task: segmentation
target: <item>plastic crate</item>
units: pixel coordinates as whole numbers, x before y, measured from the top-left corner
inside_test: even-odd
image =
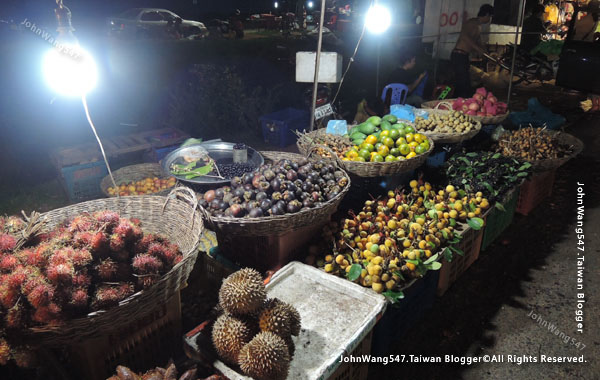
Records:
[[[476,231],[468,227],[466,228],[462,235],[462,239],[457,248],[463,251],[464,255],[453,254],[453,258],[451,262],[448,262],[444,259],[442,259],[442,266],[439,272],[439,279],[437,289],[437,295],[442,296],[455,281],[476,261],[479,256],[483,234],[483,229]]]
[[[433,305],[435,301],[437,288],[439,279],[439,271],[428,271],[426,275],[412,284],[409,288],[403,290],[404,298],[392,305],[388,306],[385,313],[375,326],[373,336],[372,355],[379,356],[385,356],[389,354],[390,350],[394,348],[394,343],[402,338],[425,314]]]
[[[108,170],[103,160],[94,162],[60,168],[63,184],[67,193],[68,197],[71,202],[76,202],[104,197],[100,187],[100,183],[105,176],[108,175]]]
[[[127,325],[117,326],[111,331],[107,331],[103,336],[78,342],[62,348],[61,352],[67,352],[68,358],[67,363],[60,363],[65,367],[56,369],[62,374],[67,373],[74,379],[103,380],[115,374],[115,370],[118,365],[124,365],[137,372],[142,372],[159,364],[163,366],[180,347],[181,325],[181,305],[179,291],[172,298],[162,305],[157,305],[155,310],[142,318],[133,320]],[[56,349],[48,352],[56,354]]]
[[[525,181],[521,187],[520,193],[517,204],[516,211],[518,213],[526,216],[546,198],[551,195],[554,182],[556,169],[538,173],[536,173],[529,179]]]
[[[498,238],[501,234],[512,222],[517,206],[517,202],[519,198],[519,188],[516,188],[509,192],[502,203],[504,207],[505,212],[493,207],[489,212],[485,218],[485,224],[482,241],[481,248],[482,251],[486,250],[496,238]]]
[[[240,267],[251,267],[263,272],[271,270],[277,270],[294,260],[299,260],[303,261],[306,250],[301,249],[315,236],[319,234],[326,222],[318,224],[304,227],[281,235],[263,236],[247,236],[237,237],[230,234],[217,233],[217,237],[219,253],[221,255]]]
[[[310,122],[309,117],[309,112],[292,108],[287,108],[282,110],[260,117],[260,121],[265,142],[282,148],[294,144],[296,141],[297,137],[294,131],[304,131],[308,126]]]
[[[447,156],[447,152],[444,150],[441,151],[433,154],[428,157],[426,161],[426,165],[433,168],[437,168],[442,166],[446,161]]]

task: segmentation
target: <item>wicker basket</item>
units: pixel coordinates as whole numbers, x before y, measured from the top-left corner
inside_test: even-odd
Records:
[[[146,196],[136,196],[93,200],[50,211],[41,215],[44,224],[42,232],[53,229],[68,219],[85,212],[94,212],[104,210],[118,211],[122,217],[137,218],[141,221],[144,232],[164,235],[173,243],[177,244],[183,254],[183,260],[177,264],[154,285],[120,302],[119,306],[103,311],[92,312],[85,317],[70,320],[63,326],[46,326],[29,328],[23,335],[26,342],[32,346],[69,344],[75,341],[101,336],[133,320],[143,318],[153,312],[157,306],[163,305],[176,294],[185,283],[196,261],[198,244],[203,230],[203,223],[200,213],[196,210],[197,202],[194,192],[184,187],[177,187],[168,197]]]
[[[483,123],[477,121],[473,116],[467,116],[471,119],[470,121],[475,123],[475,127],[471,131],[459,134],[445,133],[441,133],[426,131],[416,131],[427,136],[436,143],[441,144],[450,144],[457,143],[468,140],[472,138],[480,132]],[[427,113],[431,114],[446,115],[455,111],[451,111],[436,109],[430,109]]]
[[[135,165],[127,166],[117,170],[112,174],[117,185],[119,185],[137,181],[147,178],[152,178],[156,177],[160,179],[166,179],[170,177],[168,174],[164,172],[160,164],[152,163],[144,163]],[[108,188],[113,186],[110,176],[105,176],[101,182],[100,186],[102,191],[107,197],[116,196],[108,194]],[[152,194],[153,195],[167,195],[172,189],[169,188]]]
[[[483,125],[494,124],[498,124],[502,122],[509,116],[510,112],[508,110],[504,115],[488,116],[470,116],[473,120],[478,121]],[[435,100],[429,101],[422,103],[421,107],[425,109],[440,109],[439,107],[447,106],[451,111],[452,102],[457,99],[447,99],[443,100]]]
[[[333,199],[323,203],[320,207],[316,207],[311,209],[303,209],[297,213],[256,218],[247,218],[217,217],[210,215],[207,211],[200,207],[200,211],[202,212],[208,228],[219,233],[229,233],[236,236],[266,236],[279,235],[310,225],[317,224],[329,219],[336,210],[343,198],[350,188],[350,178],[345,174],[348,181],[347,186]],[[264,151],[260,152],[265,159],[265,162],[273,162],[284,159],[288,159],[296,161],[305,157],[296,153]]]
[[[430,148],[427,152],[407,160],[392,162],[368,162],[346,161],[341,160],[338,156],[332,153],[334,158],[338,164],[349,173],[361,177],[369,177],[390,176],[409,172],[421,166],[425,161],[434,148],[434,142],[430,137]],[[307,156],[311,154],[315,148],[322,148],[329,151],[329,148],[323,145],[317,145],[311,144],[310,140],[304,136],[298,139],[297,145],[301,153]],[[324,128],[319,130],[314,131],[307,135],[325,134]]]
[[[541,172],[553,170],[563,165],[568,161],[581,153],[584,147],[584,143],[579,139],[567,133],[549,130],[549,131],[544,132],[552,135],[556,138],[559,145],[568,145],[573,151],[570,155],[561,158],[530,161],[533,172]],[[514,157],[518,159],[520,157]]]

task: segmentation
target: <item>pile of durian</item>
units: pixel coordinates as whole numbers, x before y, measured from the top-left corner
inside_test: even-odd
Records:
[[[212,336],[213,344],[220,358],[228,364],[238,365],[244,374],[258,380],[283,380],[287,378],[291,359],[295,350],[292,336],[298,336],[301,326],[299,313],[294,307],[275,298],[267,299],[265,288],[261,274],[253,269],[245,268],[232,274],[224,280],[219,293],[219,303],[220,315],[213,325]]]

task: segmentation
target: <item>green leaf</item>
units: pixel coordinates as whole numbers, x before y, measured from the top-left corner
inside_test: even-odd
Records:
[[[419,263],[419,264],[416,269],[417,269],[417,272],[422,276],[423,276],[427,273],[428,269],[428,266],[424,265],[423,263]]]
[[[419,260],[406,260],[407,263],[411,263],[412,264],[417,265],[419,264]]]
[[[476,218],[471,218],[467,219],[467,224],[474,230],[480,230],[484,225],[484,220],[480,218],[474,217]]]
[[[435,249],[436,246],[435,245],[433,242],[429,241],[430,242],[427,242],[432,249]]]
[[[482,184],[492,195],[494,192],[494,190],[492,186],[487,182],[482,182]]]
[[[466,165],[470,166],[471,164],[471,163],[467,158],[460,156],[462,157],[458,157],[458,159],[464,162],[465,164],[466,162]]]
[[[506,212],[506,210],[504,206],[499,202],[496,202],[495,207],[496,208],[501,211],[504,212]]]
[[[442,231],[443,238],[446,240],[448,239],[448,234],[444,228]]]
[[[517,175],[517,177],[526,177],[530,174],[526,172],[519,172]]]
[[[465,191],[461,189],[461,190],[458,191],[459,196],[462,198],[466,195],[466,192]]]
[[[386,298],[390,300],[391,303],[394,303],[398,301],[399,299],[403,299],[405,297],[404,296],[403,292],[399,291],[400,292],[389,291],[385,291],[387,292],[382,293]]]
[[[467,184],[463,187],[465,187],[465,190],[470,191],[471,191],[471,186],[468,184]]]
[[[346,276],[349,281],[354,281],[358,279],[361,275],[362,270],[362,266],[358,264],[353,264],[351,267],[350,271],[348,272]]]
[[[434,210],[432,209],[428,211],[428,214],[431,219],[433,219],[437,216],[437,212]]]
[[[460,249],[459,249],[454,246],[450,246],[449,248],[455,253],[461,256],[464,256],[464,252]]]
[[[497,153],[493,155],[492,158],[493,159],[497,159],[501,157],[501,154],[499,153]]]
[[[521,166],[518,170],[521,171],[528,169],[532,166],[531,163],[527,162],[526,162],[522,165]]]
[[[442,266],[442,264],[436,261],[426,265],[429,270],[439,270]]]
[[[478,153],[474,152],[469,152],[471,153],[467,153],[466,156],[471,157],[477,157],[478,155]]]
[[[437,253],[433,255],[424,262],[424,264],[429,264],[438,260],[439,256],[439,253]]]
[[[402,280],[405,281],[405,278],[400,271],[394,271],[393,274],[397,276]]]
[[[456,224],[456,220],[453,218],[451,218],[450,221],[450,226],[454,227]]]
[[[476,208],[477,208],[475,204],[471,203],[468,204],[469,209],[471,212],[475,212]]]
[[[453,256],[452,251],[447,247],[446,247],[443,252],[444,257],[447,262],[452,262]]]

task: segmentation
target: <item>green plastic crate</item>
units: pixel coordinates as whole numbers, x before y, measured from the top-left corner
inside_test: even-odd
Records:
[[[502,203],[506,211],[502,211],[494,207],[492,209],[486,217],[481,249],[482,251],[488,248],[495,239],[499,237],[504,230],[511,224],[516,210],[519,197],[519,188],[516,188],[507,194],[504,201]]]

